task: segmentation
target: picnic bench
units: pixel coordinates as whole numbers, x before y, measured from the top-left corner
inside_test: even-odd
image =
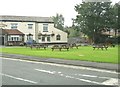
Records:
[[[32,49],[34,48],[38,49],[42,48],[46,49],[48,47],[46,45],[42,44],[34,44],[30,45],[31,50]]]
[[[102,49],[100,50],[106,49],[107,51],[108,46],[102,45],[95,45],[94,47],[93,45],[93,50],[98,49]]]
[[[69,46],[67,45],[55,45],[51,48],[53,52],[54,49],[59,49],[61,51],[63,49],[67,49],[67,52],[69,50]]]
[[[74,42],[73,44],[69,44],[70,48],[76,47],[78,50],[79,45],[76,45]]]

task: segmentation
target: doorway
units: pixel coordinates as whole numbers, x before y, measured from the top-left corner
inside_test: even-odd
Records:
[[[4,45],[4,37],[2,36],[0,36],[0,45]]]

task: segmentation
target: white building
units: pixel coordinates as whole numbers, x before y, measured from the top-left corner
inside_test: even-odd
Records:
[[[41,17],[25,16],[0,16],[0,20],[1,24],[7,25],[6,26],[1,28],[6,29],[8,30],[6,31],[15,30],[17,29],[18,31],[23,33],[23,39],[20,39],[23,40],[25,43],[28,39],[32,39],[34,40],[38,43],[67,43],[67,33],[60,30],[54,27],[54,23],[52,19],[53,18],[47,17]],[[13,31],[10,35],[8,31],[7,33],[8,34],[6,38],[3,34],[2,37],[2,39],[4,43],[5,44],[9,42],[15,42],[20,41],[19,36],[19,34],[15,34],[16,31],[18,33],[16,30],[13,34]]]

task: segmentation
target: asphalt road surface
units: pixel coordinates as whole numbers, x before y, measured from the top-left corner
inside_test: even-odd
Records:
[[[39,62],[24,60],[15,59],[7,58],[2,58],[0,56],[0,59],[2,59],[2,72],[0,74],[2,77],[2,85],[118,85],[118,73],[114,71],[99,69],[85,67],[75,66],[67,65],[55,64],[51,63]]]

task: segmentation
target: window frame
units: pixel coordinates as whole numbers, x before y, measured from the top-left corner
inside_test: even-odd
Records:
[[[18,27],[18,23],[11,23],[11,29],[17,29]]]
[[[45,42],[45,36],[42,36],[41,39],[42,42]],[[43,39],[44,37],[44,41]]]
[[[48,24],[43,24],[43,32],[48,32]]]
[[[28,24],[28,29],[33,29],[33,24]]]
[[[21,36],[15,36],[9,35],[8,37],[8,41],[22,41],[22,40],[21,38],[20,40]]]
[[[50,42],[51,40],[50,35],[48,35],[47,38],[47,42]],[[49,38],[49,39],[48,40],[48,38]]]
[[[57,34],[59,35],[56,35],[56,40],[61,40],[61,35]]]

